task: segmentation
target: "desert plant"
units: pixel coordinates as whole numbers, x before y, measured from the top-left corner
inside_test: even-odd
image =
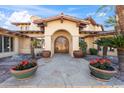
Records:
[[[91,55],[97,55],[98,54],[98,50],[94,48],[90,48],[89,50]]]
[[[119,48],[124,48],[124,35],[119,34],[117,35],[116,35],[112,38],[110,43],[112,47]]]

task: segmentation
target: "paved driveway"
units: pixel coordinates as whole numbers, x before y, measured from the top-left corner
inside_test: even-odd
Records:
[[[101,82],[96,80],[92,77],[90,76],[89,67],[88,69],[88,64],[89,62],[83,59],[77,59],[73,58],[69,55],[65,54],[56,54],[53,58],[47,59],[42,58],[38,60],[39,67],[37,72],[32,78],[25,80],[17,80],[13,77],[11,77],[2,83],[1,82],[0,87],[56,87],[54,88],[58,87],[62,88],[70,87],[74,88],[72,87],[123,87],[123,83],[115,78],[113,78],[109,81],[111,82]]]

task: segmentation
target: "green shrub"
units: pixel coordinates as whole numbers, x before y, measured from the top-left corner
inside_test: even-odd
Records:
[[[98,50],[94,48],[90,48],[89,50],[91,55],[97,55],[98,54]]]
[[[82,51],[84,55],[86,55],[87,45],[87,43],[83,40],[79,40],[79,46]]]
[[[117,48],[124,48],[124,35],[119,34],[117,35],[116,35],[112,38],[110,43],[111,45],[110,46]]]

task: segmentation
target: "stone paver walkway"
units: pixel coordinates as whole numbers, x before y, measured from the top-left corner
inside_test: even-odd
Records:
[[[63,54],[56,54],[53,58],[47,59],[42,58],[38,60],[38,62],[39,66],[37,71],[35,75],[31,78],[26,80],[17,80],[13,77],[11,77],[2,83],[1,82],[0,87],[41,87],[45,88],[43,87],[65,88],[70,87],[68,88],[81,87],[124,87],[124,82],[120,82],[122,81],[115,79],[117,78],[113,78],[108,82],[103,82],[95,80],[94,78],[90,76],[90,72],[88,66],[88,64],[89,62],[83,59],[77,59],[73,58],[69,55]]]

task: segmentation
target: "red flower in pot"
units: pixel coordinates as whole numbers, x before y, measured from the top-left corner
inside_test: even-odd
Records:
[[[29,61],[27,60],[25,60],[20,63],[20,64],[24,66],[29,64]]]
[[[17,65],[11,68],[10,70],[11,74],[17,78],[18,79],[22,79],[27,78],[31,76],[36,72],[37,68],[38,67],[36,62],[29,62],[28,60],[24,60],[22,61]]]
[[[94,59],[90,61],[90,65],[94,65],[99,64],[99,66],[102,65],[108,64],[110,67],[111,60],[107,59],[102,59],[104,58],[99,59],[97,58],[95,59]]]
[[[107,81],[112,77],[116,74],[114,73],[118,73],[117,72],[111,65],[111,60],[103,58],[97,59],[99,58],[95,59],[94,59],[90,61],[89,67],[92,75],[95,76],[95,77],[105,81]]]

